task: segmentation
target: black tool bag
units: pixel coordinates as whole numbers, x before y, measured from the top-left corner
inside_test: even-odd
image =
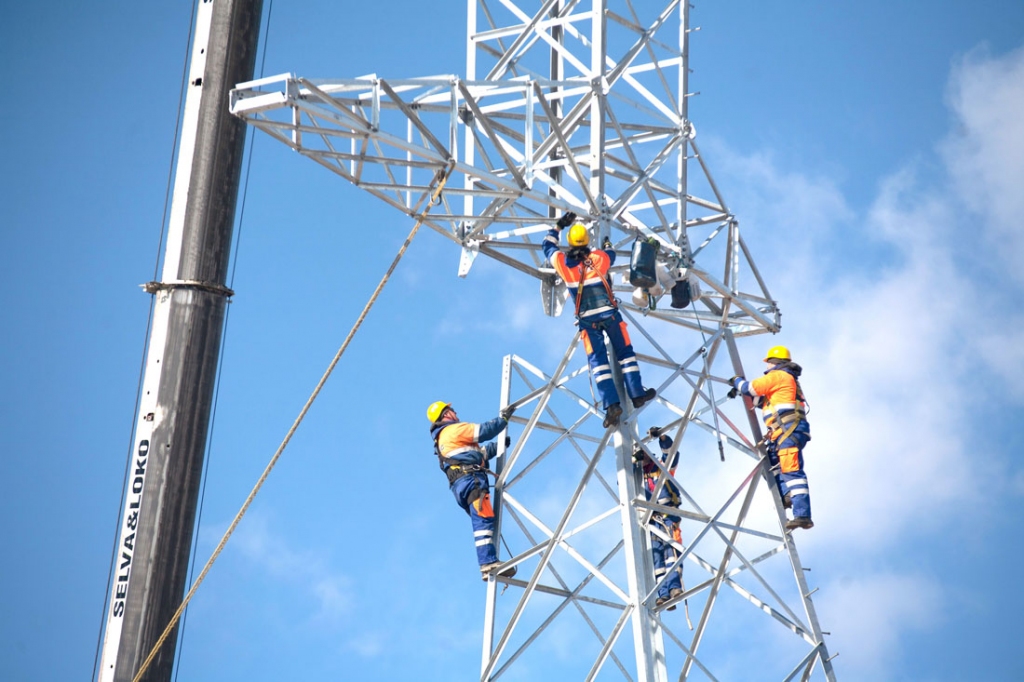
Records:
[[[638,238],[634,243],[631,255],[629,274],[629,283],[635,287],[648,288],[653,286],[657,283],[656,264],[657,255],[660,245],[655,238]]]
[[[671,307],[677,309],[683,309],[690,305],[692,301],[692,290],[689,282],[686,278],[676,282],[671,291]]]

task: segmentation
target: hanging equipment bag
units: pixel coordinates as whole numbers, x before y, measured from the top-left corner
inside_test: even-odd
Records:
[[[671,291],[671,307],[677,309],[683,309],[690,305],[692,300],[690,284],[685,278],[676,282]]]
[[[635,287],[648,288],[653,286],[657,283],[656,264],[656,258],[660,244],[653,238],[638,238],[634,243],[631,256],[629,274],[629,283]]]

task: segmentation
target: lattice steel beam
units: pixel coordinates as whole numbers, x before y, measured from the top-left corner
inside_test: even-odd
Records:
[[[761,457],[759,425],[749,404],[725,403],[726,377],[743,372],[734,338],[779,331],[780,312],[696,141],[696,128],[688,117],[689,4],[677,0],[655,3],[626,0],[468,0],[466,77],[311,79],[287,74],[241,84],[232,92],[231,110],[254,126],[409,216],[439,172],[451,170],[445,192],[424,223],[462,248],[459,276],[467,276],[480,253],[542,281],[544,309],[559,315],[567,291],[542,256],[541,243],[554,217],[571,210],[591,221],[596,238],[610,237],[623,263],[636,237],[656,239],[663,266],[699,285],[700,295],[685,309],[634,303],[624,264],[613,269],[613,284],[634,338],[646,386],[657,386],[659,399],[636,412],[628,409],[619,428],[603,430],[584,358],[575,358],[578,333],[553,371],[544,371],[515,355],[505,359],[501,401],[523,407],[514,419],[515,446],[498,457],[495,498],[501,532],[521,572],[505,582],[513,599],[499,598],[497,582],[489,582],[480,680],[492,680],[545,663],[552,631],[562,626],[594,639],[566,664],[572,679],[619,678],[646,682],[731,676],[729,659],[739,650],[766,650],[772,664],[759,657],[748,676],[835,680],[795,544],[782,528],[785,517],[774,481]],[[662,473],[682,489],[682,542],[666,537],[650,520],[661,508],[645,500],[632,460],[633,448],[651,449],[641,421],[669,428],[681,457],[679,469]],[[679,568],[689,566],[685,598],[689,640],[656,603],[650,538],[660,535],[680,552]],[[701,610],[695,626],[688,617],[690,602]],[[777,633],[791,634],[781,646]]]

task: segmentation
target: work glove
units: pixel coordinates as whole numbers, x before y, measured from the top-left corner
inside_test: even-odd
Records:
[[[643,460],[645,456],[645,452],[640,448],[635,448],[632,454],[632,459],[635,464],[640,464]]]
[[[570,211],[564,214],[557,220],[556,225],[559,230],[566,228],[573,224],[577,217],[575,213]]]
[[[661,427],[654,426],[649,428],[648,432],[651,438],[658,438],[661,434]]]
[[[516,409],[514,405],[511,404],[501,409],[500,414],[501,418],[507,421],[512,417]]]
[[[606,236],[603,240],[602,243],[602,249],[607,250],[613,249],[612,248],[612,243],[609,237]]]
[[[511,443],[511,437],[507,435],[506,434],[505,441],[505,447],[506,449],[510,447]]]
[[[727,396],[729,399],[733,399],[737,397],[738,393],[738,389],[734,387],[728,391]]]

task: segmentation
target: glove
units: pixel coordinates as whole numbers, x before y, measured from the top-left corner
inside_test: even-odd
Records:
[[[635,464],[638,464],[642,462],[645,456],[644,451],[640,448],[635,448],[632,454],[632,459]]]
[[[728,383],[733,386],[736,386],[736,381],[737,379],[742,380],[744,380],[744,377],[739,375],[734,375],[734,376],[730,378]]]
[[[651,438],[658,438],[661,433],[661,427],[654,426],[649,428],[648,432]]]
[[[506,435],[505,440],[505,446],[506,450],[509,446],[510,448],[511,440],[510,436]]]
[[[557,220],[556,225],[559,230],[563,229],[570,226],[575,221],[577,217],[575,213],[570,211],[564,214]]]
[[[603,240],[602,243],[602,249],[607,250],[608,250],[612,249],[612,243],[609,237],[606,236]]]
[[[514,405],[511,404],[501,409],[500,414],[501,418],[507,421],[512,417],[516,409]]]
[[[727,396],[729,399],[733,399],[737,397],[738,393],[737,387],[736,389],[735,387],[728,391]]]

